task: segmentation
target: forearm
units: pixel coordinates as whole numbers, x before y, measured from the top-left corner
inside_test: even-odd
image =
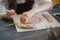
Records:
[[[37,6],[39,7],[33,8],[29,11],[28,10],[28,14],[26,14],[30,17],[32,17],[35,13],[47,10],[51,7],[51,4],[49,3],[44,3],[44,4]]]
[[[34,13],[43,11],[48,10],[51,6],[51,4],[49,3],[45,3],[41,5],[40,5],[37,7],[30,10],[31,11]]]

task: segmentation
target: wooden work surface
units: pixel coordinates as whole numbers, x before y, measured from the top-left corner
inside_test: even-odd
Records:
[[[13,20],[15,24],[15,27],[16,27],[17,32],[26,32],[26,31],[34,31],[35,30],[47,29],[47,28],[50,28],[50,27],[55,28],[55,27],[60,27],[60,23],[48,12],[46,10],[45,12],[39,12],[33,15],[35,15],[30,18],[30,20],[34,21],[35,23],[32,23],[28,25],[28,24],[22,24],[20,20],[20,15],[17,15],[13,17]],[[33,29],[22,29],[19,26],[23,27],[24,26],[26,27],[27,25],[31,27],[31,26],[34,27]],[[39,22],[36,21],[39,20]],[[32,20],[32,18],[34,19]],[[48,16],[46,17],[46,16]],[[35,17],[35,19],[34,18]],[[44,15],[45,15],[45,16]],[[48,18],[47,17],[48,17]],[[37,23],[36,22],[37,22]],[[33,25],[33,26],[32,25]]]
[[[47,29],[45,30],[40,30],[36,31],[26,32],[18,33],[16,30],[14,25],[9,27],[7,27],[3,26],[10,23],[12,23],[6,20],[0,20],[0,40],[49,40],[49,38],[50,38],[48,34]],[[58,9],[58,11],[54,10],[48,12],[53,13],[60,12]],[[7,22],[6,23],[6,21],[7,21]],[[60,21],[59,20],[59,22],[60,22]]]

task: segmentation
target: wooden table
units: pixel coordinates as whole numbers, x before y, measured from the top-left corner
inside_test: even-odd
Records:
[[[48,34],[47,29],[34,31],[26,32],[17,33],[17,32],[14,25],[12,26],[7,27],[3,26],[6,25],[10,23],[13,23],[6,20],[2,21],[4,20],[0,20],[0,40],[49,40],[49,38],[50,38]],[[60,12],[59,10],[57,10],[59,11],[53,10],[48,12],[53,13]]]

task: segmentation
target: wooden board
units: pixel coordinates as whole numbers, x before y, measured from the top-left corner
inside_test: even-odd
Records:
[[[59,27],[60,26],[58,21],[57,23],[57,21],[52,15],[47,12],[38,12],[40,13],[36,13],[35,16],[38,16],[36,17],[41,18],[41,21],[36,24],[34,25],[36,26],[32,26],[36,28],[32,29],[22,29],[18,28],[17,24],[18,25],[25,25],[26,27],[26,24],[21,24],[20,19],[20,15],[17,15],[13,17],[14,22],[17,30],[17,32],[21,32],[30,31],[36,30],[45,29],[52,27],[52,28],[57,27]],[[44,16],[41,15],[44,14],[45,14],[49,16],[53,21],[52,22],[48,22]],[[30,25],[32,25],[31,23]]]

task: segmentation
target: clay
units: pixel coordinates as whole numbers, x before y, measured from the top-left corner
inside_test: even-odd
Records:
[[[22,26],[18,26],[19,28],[24,29],[32,29],[36,27],[34,27],[35,25],[33,24],[38,24],[41,20],[41,18],[34,15],[35,16],[33,16],[28,19],[28,23],[25,19],[23,22],[20,18],[20,22],[25,25],[26,25],[26,27]]]
[[[36,16],[32,16],[32,17],[28,19],[30,23],[35,24],[39,23],[41,20],[41,18]]]
[[[41,20],[41,18],[36,16],[34,16],[30,17],[27,21],[27,19],[23,20],[20,19],[20,22],[24,24],[30,24],[28,23],[35,24],[36,24],[40,22]]]
[[[34,28],[27,25],[27,27],[23,26],[17,26],[18,28],[23,29],[32,29]]]
[[[53,23],[53,20],[50,16],[46,14],[42,14],[42,15],[47,21],[51,23],[52,21]]]

